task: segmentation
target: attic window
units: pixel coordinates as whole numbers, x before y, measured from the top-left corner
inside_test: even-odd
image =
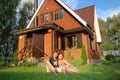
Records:
[[[58,10],[57,10],[53,12],[45,13],[47,14],[42,14],[40,15],[41,23],[43,24],[44,23],[48,23],[54,20],[59,20],[64,18],[64,10],[62,9]]]
[[[54,20],[57,20],[65,18],[64,17],[64,10],[62,9],[60,10],[56,10],[54,13]]]
[[[50,22],[51,20],[51,18],[50,13],[48,13],[44,15],[44,18],[45,22]]]
[[[51,12],[41,15],[41,23],[47,23],[52,21],[53,19],[53,14],[54,13]]]

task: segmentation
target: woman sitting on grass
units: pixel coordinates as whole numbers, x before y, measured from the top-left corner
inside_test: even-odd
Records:
[[[58,59],[58,63],[59,67],[64,74],[71,73],[79,73],[79,70],[74,67],[74,66],[69,63],[64,59],[64,55],[63,54],[59,54]]]

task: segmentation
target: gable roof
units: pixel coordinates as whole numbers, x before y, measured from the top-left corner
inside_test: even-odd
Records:
[[[71,9],[63,2],[61,1],[63,0],[54,0],[65,9],[72,15],[73,15],[74,18],[78,20],[81,24],[88,28],[87,25],[87,23],[79,16]],[[49,1],[47,0],[42,0],[38,8],[34,14],[26,28],[29,28],[34,20],[35,18],[38,14],[41,9],[41,8],[46,1]]]
[[[70,8],[63,2],[61,1],[63,0],[54,0],[65,9],[67,10],[65,11],[67,11],[77,20],[83,25],[91,32],[92,32],[90,28],[91,27],[94,28],[95,28],[95,30],[97,38],[97,42],[101,42],[101,38],[98,22],[96,12],[94,8],[94,6],[89,7],[81,9],[82,10],[76,10],[75,12]],[[42,11],[42,6],[48,1],[50,0],[42,0],[38,8],[34,14],[26,28],[28,28],[32,25],[32,21],[33,23],[35,18],[39,13],[41,9]],[[90,26],[89,28],[88,23]]]
[[[75,13],[87,22],[89,26],[93,29],[94,27],[94,16],[95,18],[94,14],[95,15],[94,11],[95,13],[94,9],[95,11],[95,6],[93,5],[91,6],[90,6],[80,9],[74,11]]]
[[[101,38],[100,31],[98,23],[97,15],[96,14],[96,10],[94,5],[90,6],[88,6],[88,7],[76,10],[75,11],[76,14],[86,21],[91,28],[95,30],[96,35],[97,39],[97,42],[101,42],[102,41]]]

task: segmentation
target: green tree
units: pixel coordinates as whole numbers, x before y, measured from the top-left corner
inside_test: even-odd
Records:
[[[19,22],[19,28],[17,29],[21,29],[25,28],[29,21],[33,13],[33,3],[29,1],[25,3],[24,3],[22,8],[20,8],[19,15],[20,18],[18,24]]]
[[[98,18],[100,29],[102,40],[101,49],[102,51],[109,50],[113,50],[114,49],[111,41],[110,42],[110,37],[108,33],[109,32],[109,28],[106,22],[100,18]]]
[[[120,13],[117,15],[112,16],[114,17],[110,17],[107,19],[107,23],[109,27],[109,31],[110,41],[111,41],[113,45],[115,50],[116,50],[120,49]]]
[[[19,4],[20,0],[0,0],[0,50],[1,48],[0,53],[4,56],[9,56],[14,52],[12,51],[16,50],[17,46],[16,44],[17,42],[16,41],[16,37],[10,34],[10,32],[14,30],[17,26],[16,21],[17,8]]]

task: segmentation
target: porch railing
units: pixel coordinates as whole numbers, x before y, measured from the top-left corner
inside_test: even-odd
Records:
[[[39,58],[42,57],[48,57],[48,56],[43,50],[38,47],[34,45],[34,47],[33,45],[31,49],[29,46],[26,46],[19,51],[18,54],[19,56],[20,54],[20,59],[18,60],[23,60],[27,57],[32,56],[32,52],[33,53],[35,54],[33,55],[38,58],[39,56]],[[32,51],[34,50],[34,52]]]

